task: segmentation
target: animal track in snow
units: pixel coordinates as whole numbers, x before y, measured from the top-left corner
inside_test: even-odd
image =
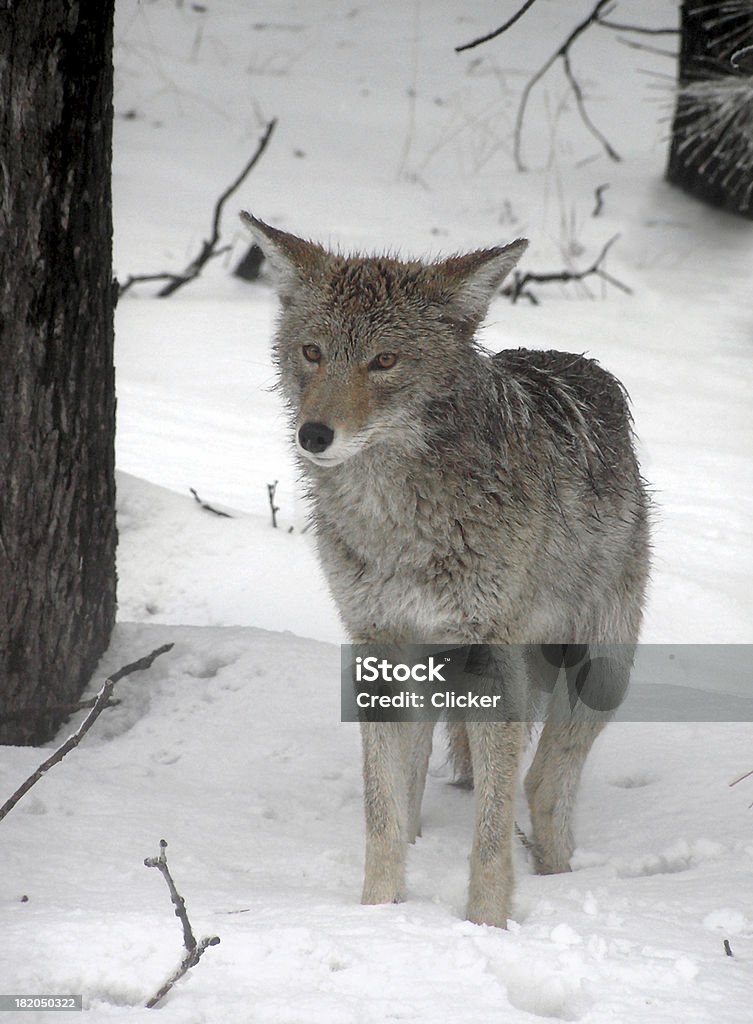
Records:
[[[643,788],[652,784],[656,780],[647,774],[638,773],[633,774],[609,780],[610,785],[617,788],[632,789]]]
[[[619,862],[617,869],[618,876],[626,878],[681,873],[705,862],[717,860],[728,851],[722,844],[706,839],[698,839],[691,843],[682,839],[657,854],[647,854],[626,862]]]
[[[185,669],[186,674],[197,679],[210,679],[216,677],[220,672],[223,669],[234,663],[236,659],[231,656],[222,657],[218,655],[207,654],[201,657],[197,656],[192,664]]]
[[[589,1009],[589,1001],[582,989],[579,979],[571,977],[564,973],[549,973],[533,963],[527,965],[520,961],[512,971],[508,965],[501,974],[510,1004],[517,1009],[542,1018],[570,1021],[580,1020]]]

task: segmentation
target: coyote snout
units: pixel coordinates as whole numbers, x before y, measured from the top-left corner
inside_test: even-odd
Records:
[[[281,309],[274,347],[283,392],[291,409],[295,440],[308,476],[319,556],[350,638],[355,644],[482,644],[494,660],[493,680],[515,720],[454,723],[450,749],[459,776],[475,785],[475,813],[467,912],[470,921],[505,926],[511,908],[513,808],[525,727],[534,692],[547,692],[538,645],[553,645],[565,653],[571,645],[622,645],[622,659],[593,658],[588,683],[607,709],[616,706],[626,687],[640,625],[648,570],[648,501],[636,462],[626,395],[619,382],[594,361],[571,353],[514,349],[491,356],[479,349],[474,336],[498,287],[525,250],[525,240],[428,263],[383,257],[341,256],[243,215],[277,275]],[[363,903],[398,901],[404,897],[406,846],[420,834],[420,810],[432,740],[431,723],[362,723],[366,845]],[[567,871],[574,844],[570,823],[582,765],[606,718],[554,688],[550,712],[525,782],[538,871]]]
[[[366,436],[353,435],[348,436],[343,426],[334,429],[326,423],[316,421],[304,420],[296,433],[296,442],[299,453],[316,465],[325,467],[338,465],[360,450],[366,442]]]
[[[298,431],[298,444],[305,454],[316,456],[320,455],[328,449],[334,440],[334,431],[324,423],[306,421]]]

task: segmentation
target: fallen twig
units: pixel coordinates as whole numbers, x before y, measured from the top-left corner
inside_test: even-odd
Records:
[[[190,492],[201,508],[219,517],[232,518],[234,517],[226,512],[217,509],[208,503],[203,501],[194,488],[189,488]]]
[[[632,290],[626,285],[605,271],[602,264],[610,248],[620,235],[615,235],[606,243],[597,257],[591,265],[580,271],[565,269],[559,271],[543,273],[533,272],[515,273],[512,283],[504,288],[501,293],[510,298],[514,304],[519,297],[527,297],[533,304],[538,304],[538,298],[526,287],[531,284],[567,283],[582,280],[589,276],[597,276],[628,294],[632,294]]]
[[[183,931],[183,942],[186,953],[177,969],[146,1004],[146,1008],[154,1008],[178,981],[194,966],[198,963],[206,948],[220,943],[220,938],[216,936],[205,937],[198,942],[193,933],[183,897],[178,892],[168,866],[166,855],[167,843],[163,838],[160,842],[160,854],[156,857],[144,859],[145,866],[158,868],[164,877],[170,893],[171,900],[175,908],[175,916],[179,918]]]
[[[102,712],[107,707],[115,684],[124,677],[134,672],[148,669],[157,657],[171,649],[174,645],[170,643],[162,646],[139,660],[123,667],[106,679],[95,699],[90,712],[75,732],[23,782],[8,800],[0,808],[0,821],[8,814],[19,801],[44,775],[52,767],[59,762],[73,749],[77,746]]]
[[[752,769],[730,782],[729,785],[731,787],[736,785],[740,782],[752,776],[753,776],[753,769]]]
[[[243,182],[260,158],[267,146],[277,123],[277,119],[272,119],[267,125],[254,153],[239,175],[220,196],[215,204],[209,239],[205,240],[198,255],[179,273],[166,272],[146,275],[130,275],[119,288],[119,296],[123,295],[133,284],[150,281],[165,280],[169,282],[157,293],[157,297],[168,297],[184,285],[198,277],[205,264],[210,260],[229,250],[229,246],[218,248],[220,233],[220,221],[224,204]]]

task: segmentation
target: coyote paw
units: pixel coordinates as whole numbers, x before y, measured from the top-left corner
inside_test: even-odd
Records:
[[[557,851],[551,850],[544,851],[534,843],[532,849],[535,870],[537,874],[545,875],[571,872],[570,859],[571,854],[564,850]]]
[[[396,892],[393,888],[374,886],[364,887],[361,899],[361,905],[378,905],[392,903],[399,903],[404,902],[404,895],[399,891]]]
[[[466,912],[466,919],[471,922],[477,924],[495,926],[503,929],[507,928],[508,913],[507,908],[495,905],[493,901],[484,899],[474,900],[469,900]]]

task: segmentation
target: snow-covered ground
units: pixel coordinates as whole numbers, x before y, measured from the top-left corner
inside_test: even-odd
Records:
[[[169,640],[176,646],[148,671],[118,683],[119,707],[105,712],[85,741],[0,824],[0,991],[82,993],[88,1020],[204,1022],[525,1022],[541,1017],[599,1024],[749,1021],[753,966],[753,780],[728,784],[753,766],[753,723],[616,723],[602,736],[587,766],[579,806],[574,871],[567,876],[535,877],[520,848],[514,918],[507,933],[462,921],[473,798],[450,786],[441,744],[431,765],[422,838],[411,851],[406,904],[365,909],[358,904],[363,839],[357,726],[339,721],[339,622],[318,570],[268,351],[276,300],[265,281],[249,286],[228,274],[247,244],[235,215],[244,206],[271,223],[344,247],[431,255],[530,237],[524,271],[587,266],[614,233],[607,269],[634,291],[630,296],[600,282],[538,289],[541,305],[496,301],[482,337],[490,349],[521,345],[587,351],[624,379],[632,398],[643,469],[656,495],[655,568],[643,639],[653,643],[753,644],[753,333],[750,312],[753,228],[677,194],[662,182],[673,61],[624,45],[612,31],[590,29],[572,54],[592,115],[624,159],[613,164],[581,125],[558,68],[539,85],[526,121],[523,150],[532,171],[517,173],[510,154],[515,102],[526,80],[593,4],[558,0],[537,3],[505,37],[459,56],[452,48],[505,20],[514,4],[325,0],[196,4],[119,0],[116,31],[115,254],[117,275],[182,269],[207,235],[214,201],[248,159],[269,117],[280,121],[262,161],[224,211],[223,230],[234,251],[166,301],[145,284],[123,298],[117,311],[119,568],[119,625],[96,679]],[[180,959],[181,933],[159,873],[142,867],[162,839],[197,933],[222,937],[155,1012],[141,1008]],[[49,751],[0,747],[1,802]],[[635,0],[618,5],[620,20],[652,25],[675,24],[675,3]],[[190,489],[234,516],[222,519],[198,508]],[[279,528],[271,528],[267,485],[276,481]],[[607,183],[602,213],[594,217],[595,187]]]

